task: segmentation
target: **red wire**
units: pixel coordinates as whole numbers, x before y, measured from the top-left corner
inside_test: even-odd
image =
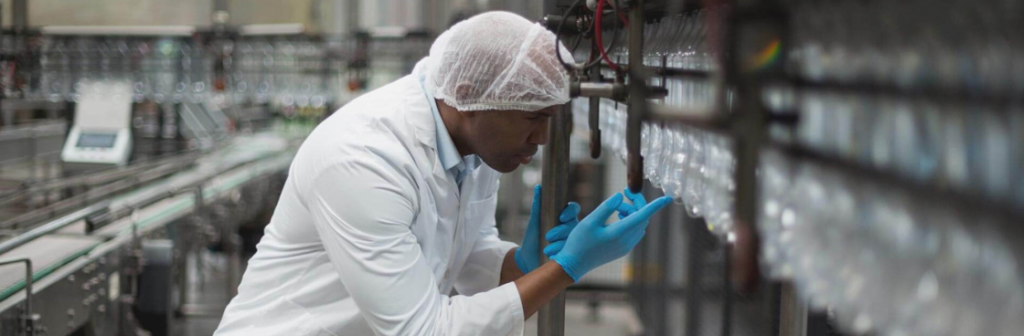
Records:
[[[619,70],[618,66],[608,58],[602,40],[602,33],[601,24],[603,13],[604,5],[607,1],[599,1],[597,5],[595,19],[595,40],[597,44],[598,49],[602,58],[609,66],[609,67],[615,71]]]
[[[623,12],[619,10],[620,9],[616,7],[615,10],[616,14],[617,14],[624,24],[628,25],[628,20]],[[607,2],[611,5],[610,0],[604,0]]]
[[[597,43],[602,58],[609,66],[609,67],[615,71],[619,71],[618,65],[610,60],[604,48],[601,36],[602,28],[601,24],[605,2],[610,4],[610,0],[602,0],[597,3],[595,22],[595,40]],[[628,21],[625,17],[623,13],[616,8],[615,11],[624,24],[628,25]]]

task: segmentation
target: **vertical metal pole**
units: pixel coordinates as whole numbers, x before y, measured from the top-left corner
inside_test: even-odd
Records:
[[[558,225],[558,215],[568,201],[568,187],[570,136],[572,124],[571,103],[563,106],[561,110],[552,117],[549,127],[549,143],[544,147],[543,160],[541,215],[541,228],[540,232],[541,250],[547,245],[547,241],[542,237],[551,229]],[[565,297],[564,292],[559,294],[546,305],[538,311],[538,336],[564,336],[564,315]],[[544,254],[540,252],[541,264],[545,263],[548,259]]]
[[[756,81],[746,76],[741,70],[739,51],[740,36],[739,19],[735,16],[739,9],[731,8],[717,8],[710,11],[708,49],[716,52],[725,70],[718,79],[723,81],[715,95],[720,113],[725,113],[728,108],[726,92],[727,87],[734,88],[736,96],[736,117],[730,130],[734,137],[733,149],[736,156],[736,166],[733,177],[736,182],[735,201],[736,224],[732,233],[736,240],[730,243],[731,253],[731,276],[734,289],[744,293],[753,291],[760,279],[759,266],[757,261],[758,241],[756,230],[758,183],[756,174],[759,158],[760,145],[763,141],[765,125],[764,114],[758,103],[761,90]]]
[[[24,34],[29,24],[27,0],[12,0],[12,28],[16,35]]]
[[[339,36],[343,34],[348,32],[346,29],[346,22],[341,18],[346,17],[345,13],[343,0],[333,0],[331,9],[332,13],[332,25],[329,35],[334,35]]]
[[[685,289],[685,300],[684,335],[701,335],[703,311],[701,308],[703,303],[702,282],[704,278],[705,267],[704,263],[706,250],[704,233],[706,225],[702,219],[682,217],[682,222],[685,235],[687,251]]]
[[[348,33],[353,33],[359,31],[361,23],[360,20],[361,15],[360,14],[360,0],[347,0],[348,10],[347,17]]]
[[[732,319],[733,293],[731,285],[731,269],[732,264],[731,255],[732,250],[729,242],[725,242],[722,246],[724,264],[722,278],[721,288],[722,314],[721,336],[732,336]]]
[[[215,12],[218,11],[228,11],[228,1],[226,0],[214,0],[213,3],[213,9]]]
[[[600,97],[589,97],[589,111],[588,120],[590,131],[590,154],[592,159],[597,159],[601,156],[602,143],[600,125]],[[600,79],[600,67],[595,66],[590,71],[591,81],[597,81]],[[598,48],[595,42],[592,48]]]
[[[22,315],[19,319],[21,323],[20,327],[27,336],[33,336],[37,334],[37,323],[39,316],[33,313],[33,272],[32,261],[28,258],[21,259],[0,261],[0,265],[5,265],[19,263],[25,263],[25,284],[24,288],[26,293],[25,309]]]
[[[33,308],[33,270],[31,259],[26,258],[24,261],[26,265],[25,292],[26,290],[26,301],[25,305],[26,309],[24,318],[26,323],[26,330],[29,336],[37,335],[38,332],[36,322],[35,324],[36,319],[34,315]]]
[[[646,238],[650,241],[657,239],[658,243],[657,249],[654,250],[660,260],[655,264],[658,269],[655,273],[658,295],[656,299],[658,311],[656,329],[658,335],[665,335],[670,333],[669,324],[670,318],[668,314],[670,310],[669,305],[671,298],[672,287],[670,271],[673,267],[669,264],[674,260],[669,256],[672,252],[671,248],[672,242],[671,229],[671,225],[677,224],[670,219],[675,218],[683,207],[675,206],[674,209],[663,209],[663,213],[658,215],[657,222],[651,222],[657,226],[653,228],[648,225],[648,230],[652,230],[657,236],[657,238],[650,236]],[[646,188],[645,193],[646,199],[652,200],[657,198],[661,193],[657,191],[657,188]]]
[[[647,103],[644,87],[647,83],[634,77],[630,79],[630,86],[629,109],[626,134],[628,157],[628,185],[630,190],[636,194],[643,189],[643,158],[640,154],[640,134],[644,111],[643,105]],[[643,68],[643,40],[644,16],[643,12],[644,0],[634,0],[629,13],[628,36],[628,65],[632,73],[641,73]]]
[[[224,33],[226,29],[226,25],[230,22],[230,13],[228,10],[228,0],[213,0],[213,6],[211,16],[211,22],[214,27],[215,32],[219,35]]]
[[[792,284],[788,283],[781,286],[780,322],[778,336],[807,336],[807,306],[798,297]]]

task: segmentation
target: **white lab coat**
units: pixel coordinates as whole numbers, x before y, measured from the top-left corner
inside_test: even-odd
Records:
[[[289,335],[522,335],[524,320],[520,297],[514,282],[497,287],[504,256],[517,245],[498,240],[494,217],[499,174],[484,164],[464,179],[461,189],[443,169],[436,152],[436,125],[419,82],[417,72],[352,101],[318,126],[299,149],[271,221],[243,277],[237,297],[230,301],[215,336]],[[454,287],[461,295],[449,296]]]

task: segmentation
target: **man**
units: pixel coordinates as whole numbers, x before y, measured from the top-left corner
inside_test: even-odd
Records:
[[[577,221],[578,205],[570,204],[559,217],[563,224],[548,233],[550,263],[539,264],[539,188],[535,190],[533,210],[522,248],[497,238],[494,217],[498,176],[529,162],[540,144],[545,144],[549,117],[569,100],[567,75],[555,57],[554,35],[512,13],[494,12],[476,16],[458,24],[440,36],[412,74],[354,100],[318,126],[298,151],[273,217],[244,276],[237,295],[228,306],[216,334],[222,336],[245,335],[521,335],[525,319],[589,270],[625,255],[642,238],[648,217],[669,202],[664,197],[645,206],[642,197],[633,197],[633,205],[624,203],[620,194],[613,195],[584,220]],[[617,210],[622,220],[605,226],[606,219]],[[450,297],[453,287],[460,295]]]

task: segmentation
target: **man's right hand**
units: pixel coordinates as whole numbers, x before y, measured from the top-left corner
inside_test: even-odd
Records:
[[[672,202],[671,197],[661,197],[629,214],[617,222],[605,225],[608,218],[619,209],[623,202],[623,195],[617,193],[605,201],[579,224],[569,235],[561,250],[552,256],[552,260],[558,263],[573,280],[578,282],[583,275],[599,266],[620,258],[624,256],[638,244],[645,234],[649,219],[652,215]],[[640,206],[636,201],[635,195],[631,195],[635,206]]]

